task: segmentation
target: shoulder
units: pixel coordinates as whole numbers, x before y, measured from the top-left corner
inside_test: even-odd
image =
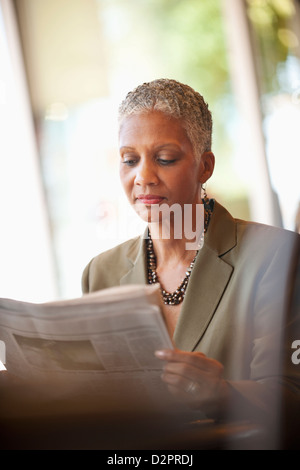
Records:
[[[285,264],[292,260],[296,261],[299,257],[300,243],[300,235],[295,232],[281,228],[260,223],[243,220],[234,217],[222,206],[216,202],[212,219],[212,224],[208,232],[208,242],[211,248],[216,251],[221,258],[227,261],[233,266],[247,263],[248,267],[257,265],[266,267],[277,259],[277,267],[281,262]]]
[[[124,242],[114,247],[99,254],[90,261],[94,264],[100,262],[107,265],[112,265],[115,261],[124,259],[133,259],[137,253],[141,242],[141,236],[138,236]]]
[[[288,280],[299,264],[300,242],[300,235],[294,232],[281,228],[258,223],[237,220],[237,245],[236,254],[249,273],[253,269],[257,269],[257,273],[261,276],[270,275],[271,272],[272,279],[276,278],[281,279],[283,283]]]
[[[133,238],[99,254],[90,260],[83,272],[82,279],[82,289],[83,293],[102,289],[116,285],[121,278],[128,272],[138,255],[141,248],[143,237],[139,236],[134,238]]]
[[[213,226],[216,238],[231,238],[231,242],[237,244],[239,243],[260,244],[265,247],[269,246],[273,247],[285,245],[286,243],[291,244],[299,244],[300,240],[300,235],[293,231],[261,223],[244,220],[237,218],[235,218],[222,206],[219,203],[215,202],[215,207],[213,213],[215,218]]]
[[[270,253],[274,253],[278,251],[282,251],[285,253],[294,252],[294,250],[299,251],[300,245],[300,236],[298,233],[285,229],[260,223],[246,221],[238,219],[235,219],[237,231],[237,243],[239,243],[243,246],[248,246],[259,255],[259,254]]]

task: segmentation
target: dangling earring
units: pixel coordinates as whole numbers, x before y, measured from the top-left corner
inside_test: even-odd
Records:
[[[202,199],[202,200],[204,207],[204,212],[205,216],[204,223],[204,233],[206,233],[210,220],[212,214],[213,208],[213,200],[210,200],[207,195],[206,188],[206,184],[201,184],[201,192],[203,192]]]
[[[205,183],[203,184],[201,184],[201,189],[203,193],[203,195],[201,197],[204,203],[208,198],[206,191],[206,187]]]

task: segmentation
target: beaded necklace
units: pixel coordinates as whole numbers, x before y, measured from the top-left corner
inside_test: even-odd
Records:
[[[165,304],[170,305],[178,305],[183,301],[192,270],[194,266],[196,259],[198,253],[202,247],[204,242],[204,235],[207,231],[211,216],[213,208],[213,200],[210,201],[208,198],[203,199],[204,209],[204,227],[198,246],[195,256],[186,271],[186,274],[184,278],[181,283],[173,293],[170,293],[161,288],[162,297]],[[156,258],[153,247],[153,242],[151,236],[149,228],[148,230],[148,238],[146,239],[147,259],[148,283],[153,284],[159,282],[159,279],[156,270]]]

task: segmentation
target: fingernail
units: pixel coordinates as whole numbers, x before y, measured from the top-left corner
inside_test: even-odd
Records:
[[[155,352],[155,356],[161,359],[165,359],[168,358],[169,354],[170,353],[166,350],[158,350],[156,351]]]

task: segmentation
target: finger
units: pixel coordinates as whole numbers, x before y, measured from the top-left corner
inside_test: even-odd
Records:
[[[203,378],[205,379],[205,377],[203,377],[203,373],[200,368],[196,368],[188,364],[184,363],[175,363],[171,362],[166,364],[163,369],[164,373],[164,374],[168,374],[172,375],[189,382],[193,381],[202,382]]]
[[[163,374],[162,379],[167,386],[170,393],[175,397],[188,402],[188,403],[198,407],[207,406],[211,406],[212,403],[217,403],[223,400],[228,400],[228,385],[222,378],[203,381],[203,383],[189,380],[183,377],[182,377],[167,373],[169,374]]]
[[[219,373],[210,374],[206,372],[200,372],[195,369],[190,369],[183,374],[179,373],[174,369],[164,369],[162,376],[162,380],[166,383],[173,385],[181,389],[181,390],[196,393],[196,390],[201,391],[211,390],[215,390],[222,379],[222,375],[221,372]]]
[[[155,352],[156,357],[162,360],[167,361],[168,364],[174,363],[190,365],[195,367],[201,370],[206,371],[210,373],[218,373],[218,371],[222,372],[223,368],[222,364],[215,360],[207,357],[203,353],[199,352],[187,352],[176,349],[174,350],[160,350]]]
[[[156,357],[162,360],[172,362],[186,362],[192,364],[196,362],[194,361],[197,361],[196,357],[201,358],[206,358],[206,357],[203,353],[199,352],[190,352],[182,351],[178,349],[161,349],[163,350],[159,350],[155,351],[155,353]]]
[[[182,380],[178,381],[178,378],[172,377],[170,373],[163,378],[168,390],[172,395],[173,397],[181,402],[186,402],[190,405],[197,408],[203,404],[206,399],[211,397],[211,393],[197,384],[193,382],[186,380]]]
[[[177,376],[173,374],[163,374],[162,379],[167,386],[169,391],[174,395],[181,398],[187,398],[192,399],[196,398],[196,390],[199,394],[200,386],[195,385],[194,393],[191,393],[191,384],[194,384],[190,380]]]
[[[170,373],[168,372],[164,372],[161,377],[163,381],[169,385],[171,385],[181,390],[181,391],[185,391],[189,390],[191,383],[195,383],[192,379],[182,376],[175,374]]]
[[[204,364],[203,361],[198,361],[196,366],[189,363],[183,362],[167,362],[164,366],[163,370],[167,373],[177,374],[186,378],[190,380],[199,381],[207,380],[211,376],[218,377],[223,374],[223,366],[217,361],[211,360],[207,360]]]

